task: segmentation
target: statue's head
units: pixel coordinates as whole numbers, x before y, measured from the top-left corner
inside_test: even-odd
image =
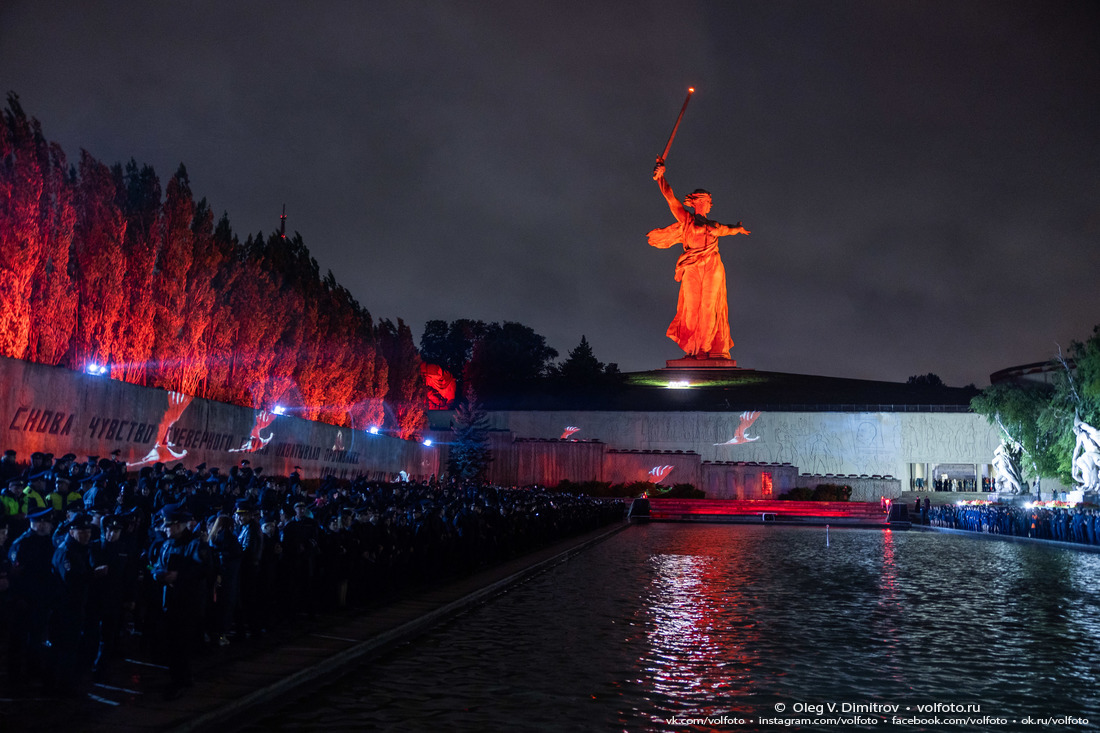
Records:
[[[696,189],[684,198],[684,205],[693,209],[697,214],[705,216],[711,208],[712,200],[710,192],[703,189]]]

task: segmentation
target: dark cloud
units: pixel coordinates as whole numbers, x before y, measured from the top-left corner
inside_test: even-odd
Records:
[[[669,159],[669,179],[678,192],[705,186],[715,194],[714,217],[754,231],[724,243],[736,359],[758,369],[899,380],[932,370],[952,384],[981,383],[998,368],[1044,358],[1099,323],[1100,155],[1100,64],[1096,5],[1070,2],[841,2],[557,3],[507,2],[383,3],[198,2],[181,4],[9,2],[0,7],[0,86],[15,93],[73,158],[82,146],[107,163],[134,157],[167,177],[184,161],[196,192],[227,213],[239,234],[276,228],[282,204],[324,270],[330,269],[376,317],[403,318],[417,331],[429,318],[515,320],[533,327],[564,355],[586,334],[601,359],[631,370],[659,367],[678,350],[663,334],[675,308],[674,252],[648,248],[644,234],[671,218],[649,175],[689,84],[698,88]]]

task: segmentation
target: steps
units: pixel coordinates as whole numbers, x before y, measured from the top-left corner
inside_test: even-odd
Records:
[[[657,520],[688,521],[798,521],[802,522],[826,519],[846,524],[851,523],[880,525],[885,524],[886,517],[879,503],[754,500],[662,499],[650,497],[650,518]]]

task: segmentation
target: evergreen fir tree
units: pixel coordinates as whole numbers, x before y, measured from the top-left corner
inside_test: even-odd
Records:
[[[455,410],[452,428],[455,438],[451,447],[448,462],[448,470],[453,476],[461,481],[476,481],[485,478],[489,462],[493,459],[488,444],[488,418],[473,389],[468,388],[464,399]]]
[[[559,371],[561,377],[567,382],[578,385],[587,384],[598,381],[604,373],[604,365],[595,356],[586,336],[582,335],[581,340],[577,347],[570,351],[568,357],[561,365]]]

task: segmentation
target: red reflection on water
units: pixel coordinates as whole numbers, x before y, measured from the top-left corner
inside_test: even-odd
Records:
[[[650,619],[646,630],[647,645],[640,662],[647,678],[638,681],[646,688],[671,700],[693,714],[749,712],[752,708],[737,701],[751,694],[755,669],[761,664],[756,650],[761,648],[756,618],[758,604],[744,594],[746,571],[733,555],[716,555],[713,541],[692,533],[673,549],[674,553],[653,556],[654,574],[646,596]],[[752,556],[741,547],[738,556]]]

